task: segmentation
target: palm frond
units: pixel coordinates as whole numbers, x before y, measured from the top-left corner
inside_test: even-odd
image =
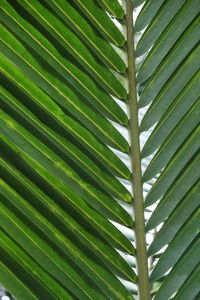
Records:
[[[197,285],[199,257],[199,225],[200,221],[199,202],[199,190],[200,162],[198,153],[199,147],[199,114],[200,108],[199,95],[200,75],[199,70],[200,52],[197,32],[200,28],[200,20],[198,16],[200,7],[198,1],[179,1],[175,3],[171,1],[161,1],[157,4],[152,1],[146,1],[136,21],[136,30],[140,30],[147,26],[137,45],[136,54],[140,55],[148,50],[148,54],[138,72],[138,82],[146,81],[139,100],[140,107],[150,104],[140,124],[141,132],[148,130],[154,126],[141,152],[143,158],[150,156],[150,162],[143,175],[143,181],[146,182],[156,176],[153,184],[145,199],[145,207],[154,205],[154,209],[147,223],[146,230],[156,229],[157,232],[148,250],[149,257],[155,257],[156,253],[160,254],[153,264],[153,268],[150,279],[154,287],[157,281],[162,280],[162,284],[155,294],[155,300],[166,300],[176,294],[173,299],[182,300],[191,290],[190,299],[195,299],[199,291]]]
[[[134,246],[109,220],[128,226],[133,226],[132,218],[116,200],[129,203],[133,197],[119,179],[129,180],[132,173],[108,146],[112,147],[125,153],[129,152],[129,144],[110,120],[126,127],[129,118],[112,96],[126,100],[127,93],[123,83],[125,79],[123,74],[116,76],[116,72],[124,74],[126,67],[124,60],[112,46],[110,40],[120,47],[124,45],[125,39],[121,32],[102,8],[94,1],[90,4],[86,4],[82,1],[33,1],[10,1],[2,0],[1,5],[2,34],[1,47],[1,77],[3,84],[0,91],[1,105],[1,227],[2,272],[7,272],[3,282],[17,297],[35,299],[39,297],[54,299],[132,299],[132,295],[117,278],[135,282],[136,276],[133,270],[121,256],[118,250],[128,254],[134,254]],[[109,6],[109,2],[99,1],[101,5],[118,18],[124,18],[124,11],[116,0]],[[101,27],[98,14],[92,14],[92,20],[87,19],[94,8],[98,9],[107,26]]]
[[[199,65],[200,59],[199,36],[200,27],[199,0],[124,1],[92,0],[88,1],[78,0],[2,0],[0,4],[1,33],[0,48],[1,78],[0,97],[0,146],[1,244],[0,283],[20,300],[35,299],[118,299],[151,298],[148,286],[152,287],[151,294],[154,300],[197,300],[200,292],[199,280],[200,276],[199,264],[200,240],[199,180],[200,174],[199,144],[200,78]],[[135,34],[141,37],[133,50],[132,8],[141,9],[134,25]],[[150,262],[149,277],[141,273],[140,264],[147,270],[146,245]],[[153,240],[144,245],[145,237],[137,234],[144,231],[144,216],[146,220],[146,234]],[[145,293],[140,295],[143,282]],[[139,134],[142,148],[139,153]],[[143,209],[142,186],[145,201]],[[135,211],[135,224],[133,218],[133,207]],[[144,171],[141,179],[140,168]],[[132,187],[135,192],[132,197]]]

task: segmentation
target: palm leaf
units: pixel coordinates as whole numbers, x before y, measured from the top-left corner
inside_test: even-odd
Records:
[[[155,125],[142,150],[142,158],[151,155],[150,162],[145,171],[143,177],[144,182],[156,176],[153,184],[145,200],[146,208],[155,203],[153,211],[147,223],[146,230],[156,229],[157,232],[148,250],[148,254],[154,262],[152,266],[153,269],[150,276],[150,280],[154,288],[157,281],[162,283],[155,295],[154,299],[167,300],[177,293],[173,299],[185,299],[186,295],[194,300],[200,289],[197,285],[199,257],[197,253],[199,249],[199,181],[199,157],[198,153],[199,145],[199,111],[200,107],[199,96],[199,65],[200,54],[197,33],[192,29],[199,28],[200,23],[198,15],[199,11],[199,5],[197,1],[178,1],[172,5],[170,1],[157,4],[152,1],[147,1],[143,7],[136,22],[136,28],[141,29],[149,22],[136,48],[136,54],[140,55],[145,51],[149,51],[138,73],[138,82],[146,81],[138,102],[141,107],[150,103],[140,126],[142,132],[148,130],[151,126]],[[166,13],[170,6],[170,15]],[[158,258],[156,260],[156,253],[160,253]]]
[[[0,5],[1,29],[1,46],[0,129],[0,141],[1,247],[0,282],[19,299],[133,299],[138,292],[141,300],[150,300],[151,286],[156,299],[197,299],[200,291],[198,283],[199,277],[199,170],[199,87],[200,83],[199,68],[200,53],[198,44],[199,18],[199,4],[198,0],[172,1],[124,1],[122,6],[118,1],[96,0],[89,1],[39,0],[2,0]],[[146,223],[146,232],[153,230],[157,232],[148,248],[152,273],[148,275],[144,215],[152,212]],[[143,31],[134,51],[132,15],[133,7],[142,7],[135,23],[135,32]],[[151,130],[140,153],[139,138],[143,138],[146,130]],[[151,187],[147,193],[144,206],[142,193],[146,185]],[[140,171],[144,163],[146,167],[143,176]],[[143,114],[140,126],[137,118]],[[131,235],[135,229],[134,243]],[[133,161],[129,169],[129,157]],[[135,258],[137,262],[137,273],[135,269]],[[122,28],[126,27],[127,37]]]

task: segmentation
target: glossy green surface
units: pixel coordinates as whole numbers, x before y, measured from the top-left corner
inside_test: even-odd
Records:
[[[116,0],[1,0],[0,5],[1,34],[0,41],[0,187],[0,281],[17,299],[110,300],[133,300],[138,282],[145,277],[140,270],[138,278],[135,272],[135,257],[141,262],[146,250],[140,251],[136,241],[146,240],[138,232],[154,230],[155,235],[147,250],[152,266],[150,277],[155,300],[198,300],[199,288],[199,186],[200,171],[199,142],[200,83],[199,68],[200,51],[199,44],[200,7],[198,0],[171,1],[129,0],[121,2]],[[135,24],[136,39],[141,36],[135,48],[135,63],[132,30],[132,3],[135,8],[143,4]],[[154,125],[140,152],[139,146],[139,134],[148,130]],[[145,207],[137,192],[144,183]],[[141,165],[140,156],[145,166],[148,158],[148,165],[142,176],[138,176]],[[152,212],[144,227],[143,212]],[[137,117],[145,114],[138,126]],[[139,109],[148,105],[147,111],[143,113]],[[134,199],[130,191],[134,185]],[[142,281],[148,286],[148,278]],[[130,170],[129,157],[133,162]],[[132,110],[132,99],[136,104]],[[136,236],[132,235],[135,226]]]

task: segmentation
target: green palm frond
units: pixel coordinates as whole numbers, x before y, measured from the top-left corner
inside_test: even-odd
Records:
[[[175,1],[170,0],[154,1],[142,1],[74,0],[2,0],[0,4],[1,33],[0,48],[1,77],[0,98],[0,184],[1,206],[0,281],[18,300],[37,299],[125,299],[133,299],[139,290],[140,300],[149,300],[152,294],[155,300],[188,300],[197,299],[200,291],[199,282],[200,242],[199,179],[200,171],[199,146],[200,76],[199,69],[200,55],[199,40],[200,20],[199,16],[200,6],[198,0]],[[134,50],[133,45],[132,9],[143,5],[133,27],[141,36]],[[157,231],[146,251],[144,231],[146,226],[146,232]],[[139,145],[139,136],[145,136],[145,130],[150,132],[140,152]],[[151,185],[143,206],[142,187],[146,184]],[[152,273],[148,277],[146,252],[150,257]],[[140,170],[144,161],[149,162],[142,177]],[[145,211],[153,212],[145,225],[144,218]],[[143,110],[143,118],[139,125],[137,119]],[[138,271],[128,257],[137,261]],[[128,232],[134,230],[135,234],[134,242]],[[128,163],[130,157],[133,162],[130,169]]]
[[[137,75],[138,82],[145,82],[145,86],[140,96],[139,107],[150,104],[140,125],[141,132],[145,131],[155,125],[141,152],[143,158],[154,154],[143,176],[144,183],[157,175],[155,182],[152,186],[145,200],[146,207],[156,203],[156,206],[146,225],[147,231],[157,228],[158,231],[148,250],[149,256],[154,257],[158,251],[162,251],[159,259],[155,260],[155,265],[150,276],[151,283],[161,280],[165,276],[159,289],[155,294],[155,300],[168,300],[176,292],[174,299],[195,299],[199,291],[198,279],[199,275],[198,265],[199,261],[199,231],[200,227],[199,196],[199,178],[200,174],[199,145],[200,129],[198,125],[199,121],[200,104],[199,97],[200,75],[199,71],[200,53],[198,42],[199,38],[197,33],[200,28],[199,12],[200,8],[198,1],[173,1],[162,1],[155,3],[155,1],[146,1],[136,21],[136,30],[140,30],[147,26],[136,48],[136,54],[140,55],[147,51],[149,51]]]

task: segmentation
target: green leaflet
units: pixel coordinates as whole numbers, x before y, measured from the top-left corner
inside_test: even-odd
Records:
[[[191,25],[191,21],[192,17],[195,18],[197,14],[198,16],[198,10],[192,6],[189,11],[186,7],[187,16],[182,15],[180,19],[178,14],[177,18],[177,22],[173,24],[172,28],[166,30],[166,36],[162,37],[162,35],[160,38],[152,48],[149,53],[147,57],[139,70],[137,78],[139,82],[141,77],[143,82],[144,81],[148,79],[153,73],[157,68],[165,56],[166,56],[173,46],[178,38],[180,37],[182,32],[188,27],[193,26],[198,30],[199,30],[199,24],[200,18],[196,18]],[[190,45],[190,41],[187,41],[187,47],[191,46]],[[192,38],[192,33],[190,33],[190,38]],[[190,18],[187,18],[188,13],[190,16]],[[183,20],[187,20],[187,22],[183,22]],[[179,27],[179,30],[174,30]],[[173,40],[172,38],[168,37],[173,37]],[[179,55],[181,56],[181,52]]]
[[[198,87],[200,83],[200,72],[198,72],[189,83],[178,96],[166,112],[161,120],[157,124],[147,141],[142,150],[142,157],[146,157],[155,151],[160,144],[164,141],[179,122],[190,109],[195,102],[199,108],[200,95]],[[188,96],[191,99],[188,102]]]
[[[186,221],[199,206],[199,202],[200,184],[198,181],[194,186],[187,194],[179,204],[169,216],[165,222],[162,227],[156,235],[148,250],[148,255],[150,256],[155,253],[159,251],[160,249],[171,241],[182,226]]]
[[[19,280],[18,275],[16,275],[11,271],[10,271],[8,267],[1,262],[0,263],[0,271],[1,283],[9,289],[11,293],[15,294],[16,296],[22,300],[30,299],[31,300],[35,300],[38,298]]]
[[[136,55],[139,56],[146,52],[157,40],[162,38],[165,31],[168,26],[172,26],[176,21],[176,20],[180,21],[180,27],[185,26],[181,24],[188,22],[183,22],[187,19],[191,21],[196,14],[198,14],[199,9],[199,5],[198,0],[187,1],[185,0],[177,0],[175,4],[173,0],[168,0],[170,1],[165,1],[161,8],[155,16],[151,22],[146,29],[142,37],[137,45],[136,51]],[[176,34],[180,32],[173,31],[173,35],[170,39],[176,38]]]
[[[196,47],[190,54],[187,58],[177,69],[173,74],[169,80],[154,99],[144,116],[141,122],[140,126],[140,130],[143,131],[147,130],[154,124],[159,121],[166,111],[175,100],[178,95],[184,88],[198,70],[198,62],[200,58],[200,47]]]
[[[64,135],[71,136],[75,137],[76,141],[84,146],[88,149],[90,148],[91,152],[95,153],[99,153],[101,163],[105,158],[107,161],[104,167],[108,168],[112,164],[111,171],[119,167],[123,170],[130,175],[130,172],[124,164],[104,145],[96,139],[94,135],[93,135],[80,124],[75,120],[70,117],[64,113],[56,103],[46,94],[40,89],[30,80],[26,77],[24,77],[22,72],[16,68],[7,59],[2,56],[0,58],[2,62],[2,72],[15,86],[19,88],[22,93],[26,95],[26,104],[28,100],[34,108],[37,107],[36,114],[45,119],[46,124],[49,124],[63,135],[63,129],[64,131]],[[118,164],[113,163],[116,158],[118,160]],[[90,147],[88,147],[90,143]]]
[[[158,67],[154,73],[149,79],[147,84],[146,84],[144,89],[141,94],[139,101],[139,107],[142,107],[153,101],[158,94],[164,86],[167,81],[176,69],[195,46],[197,47],[199,41],[196,33],[200,28],[200,23],[197,19],[184,33],[168,54],[164,59],[164,61]]]
[[[198,294],[200,290],[199,281],[200,283],[200,265],[195,268],[195,269],[189,277],[186,282],[182,285],[180,289],[173,299],[174,300],[187,300],[188,298],[197,300],[196,295],[198,298]]]
[[[147,25],[148,25],[156,14],[159,9],[162,5],[165,0],[160,0],[159,2],[157,1],[150,0],[145,2],[143,7],[138,16],[136,20],[134,30],[137,32],[141,30]],[[133,2],[135,3],[136,2],[135,6],[136,5],[138,1],[137,0]]]
[[[133,2],[134,6],[135,7],[136,7],[140,5],[144,2],[146,1],[144,0],[134,0],[134,4]]]
[[[1,258],[8,269],[1,278],[5,276],[6,278],[7,274],[11,275],[6,279],[11,281],[10,282],[6,282],[6,286],[10,287],[10,291],[14,294],[21,299],[28,299],[25,297],[32,299],[31,293],[35,294],[34,299],[38,299],[40,297],[51,299],[62,299],[64,298],[69,299],[73,299],[67,291],[60,285],[50,276],[37,264],[15,243],[7,236],[1,230],[0,235],[1,247],[0,251],[1,253]],[[19,283],[12,283],[15,279],[16,273],[18,278]],[[24,294],[20,295],[22,291]]]
[[[181,146],[170,161],[166,166],[159,177],[150,190],[146,199],[147,202],[154,202],[158,200],[162,195],[164,195],[174,181],[182,171],[182,169],[186,166],[188,162],[193,156],[197,151],[199,149],[200,127],[197,127]]]
[[[155,227],[168,217],[173,210],[191,188],[199,179],[200,174],[199,169],[200,171],[200,165],[199,156],[197,153],[186,166],[179,176],[173,183],[171,186],[162,198],[160,202],[156,208],[148,221],[147,225],[147,229],[150,230]],[[150,202],[151,201],[146,201],[146,206],[148,206],[153,203]],[[153,202],[153,198],[152,201]]]
[[[105,218],[103,223],[102,219],[96,218],[95,224],[91,221],[90,210],[85,210],[85,216],[82,214],[84,218],[84,222],[80,221],[81,212],[77,210],[79,204],[81,209],[81,202],[77,203],[77,208],[73,208],[68,205],[64,206],[62,202],[58,198],[50,197],[41,190],[25,176],[5,160],[0,160],[1,172],[2,177],[11,187],[15,188],[16,192],[25,199],[32,199],[28,201],[36,210],[59,229],[62,234],[66,235],[71,235],[76,240],[80,241],[92,251],[112,271],[127,280],[131,281],[135,276],[133,272],[121,257],[112,247],[116,247],[124,251],[127,251],[127,247],[120,246],[119,237],[123,237],[115,227],[109,222]],[[96,214],[93,210],[93,217],[96,217]],[[111,231],[113,235],[110,235]],[[131,249],[131,244],[129,248]]]
[[[94,29],[84,18],[79,12],[78,10],[74,9],[69,0],[67,1],[62,0],[56,1],[55,0],[49,1],[45,1],[47,5],[49,5],[56,14],[60,16],[63,22],[69,25],[90,48],[103,62],[113,69],[118,72],[123,73],[126,67],[125,63],[108,42],[97,34]]]
[[[65,99],[69,100],[71,96],[74,102],[78,96],[74,96],[72,90],[71,92],[72,86],[85,98],[89,101],[89,103],[106,116],[113,120],[122,124],[127,124],[127,115],[123,112],[110,95],[109,95],[95,83],[87,73],[82,71],[72,60],[70,55],[64,55],[63,50],[59,48],[56,44],[49,40],[18,14],[6,1],[1,11],[0,12],[3,23],[12,31],[16,34],[19,40],[23,39],[23,48],[22,52],[28,55],[28,59],[34,60],[35,55],[38,61],[36,64],[41,71],[41,64],[44,66],[43,71],[51,78],[50,82],[40,76],[40,81],[42,78],[43,90],[47,85],[48,90],[46,91],[54,96],[54,98],[60,97],[58,92],[51,88],[49,92],[49,87],[53,86],[55,89],[55,85],[51,81],[59,83],[56,85],[60,87],[60,81],[63,89],[64,84],[62,84],[63,79],[70,84],[70,89],[64,88]],[[49,73],[44,71],[49,69],[48,63],[53,69],[54,73],[56,71],[57,77],[53,76]],[[14,39],[11,35],[6,34],[2,36],[7,40]],[[57,71],[61,76],[62,81],[57,79],[58,76]],[[27,46],[32,55],[31,58],[27,50]],[[22,47],[18,41],[17,45]],[[31,67],[34,72],[34,66],[31,66]],[[38,77],[34,77],[35,81]],[[62,88],[61,93],[63,97]]]
[[[127,93],[123,86],[117,79],[109,69],[100,64],[98,64],[93,55],[89,52],[87,48],[77,36],[57,18],[38,1],[31,2],[24,0],[19,2],[25,9],[28,12],[39,22],[41,26],[47,30],[52,37],[56,39],[58,43],[66,49],[91,75],[106,91],[121,99],[126,99]],[[59,33],[62,32],[62,35]]]
[[[47,126],[42,122],[24,105],[16,98],[5,89],[2,86],[0,89],[0,94],[1,102],[0,106],[3,110],[9,114],[21,124],[25,126],[30,132],[38,138],[52,150],[64,159],[68,158],[72,159],[74,163],[79,165],[83,172],[87,173],[90,177],[92,179],[103,188],[112,196],[117,197],[122,200],[127,193],[127,191],[124,187],[115,177],[99,168],[84,152],[80,151],[78,147],[71,142],[70,143],[70,139],[65,138],[54,130]]]
[[[16,153],[13,146],[5,137],[1,137],[1,151],[4,156],[8,155],[12,162],[12,163],[16,163],[16,166],[25,173],[28,178],[38,185],[45,193],[51,197],[53,196],[57,201],[61,201],[64,206],[68,204],[77,210],[84,219],[89,219],[91,224],[98,231],[102,234],[102,229],[105,237],[108,241],[115,245],[116,248],[124,249],[127,253],[132,253],[133,247],[127,239],[109,222],[103,217],[94,210],[89,207],[81,198],[64,184],[53,176],[38,164],[36,164],[32,159],[30,165],[25,159],[25,155],[23,155],[24,159],[22,160],[20,156],[20,152]],[[126,220],[126,225],[130,226],[133,222],[129,216]],[[127,219],[129,223],[127,225]],[[2,151],[5,150],[5,153]]]
[[[143,176],[143,180],[144,182],[152,178],[166,165],[182,144],[187,137],[188,140],[188,137],[197,125],[199,121],[199,110],[200,106],[198,102],[197,102],[184,117],[174,129],[160,147],[147,167]]]
[[[20,217],[15,214],[1,202],[1,211],[0,211],[3,229],[27,252],[31,254],[31,257],[47,271],[51,274],[53,272],[54,275],[59,282],[80,297],[84,299],[92,299],[93,296],[97,296],[97,292],[93,289],[88,289],[87,283],[81,278],[80,273],[80,269],[78,270],[74,268],[57,251],[48,245],[47,241],[44,240],[38,235],[33,230],[29,224],[29,228],[26,223]]]
[[[168,300],[171,295],[175,292],[176,292],[179,287],[183,285],[185,281],[195,269],[195,267],[199,264],[200,260],[199,256],[200,248],[200,239],[196,239],[190,246],[179,261],[178,262],[171,271],[162,284],[160,289],[159,290],[156,295],[155,300]]]
[[[76,270],[78,266],[84,273],[86,273],[84,282],[87,282],[87,275],[92,281],[93,279],[95,285],[99,286],[99,289],[102,289],[102,292],[111,297],[111,296],[117,299],[117,294],[119,292],[121,294],[125,293],[125,288],[119,284],[117,293],[111,288],[116,285],[117,281],[115,277],[96,261],[93,259],[95,259],[87,249],[81,249],[81,246],[77,248],[77,243],[67,235],[62,233],[45,218],[36,210],[25,201],[16,193],[6,185],[7,184],[2,183],[1,188],[2,193],[6,199],[6,205],[10,206],[17,216],[19,210],[23,215],[22,220],[28,220],[32,223],[46,235],[45,241],[47,245],[43,246],[47,249],[47,257],[49,253],[53,253],[53,249],[59,248],[58,253],[64,257],[66,256],[65,260],[67,263],[71,260],[74,261],[77,266],[74,266],[74,270]],[[43,241],[40,239],[36,229],[33,227],[31,236],[33,241],[37,241],[38,248],[42,248]],[[59,256],[53,255],[50,257],[54,258],[54,262],[58,265],[60,260]],[[21,228],[24,228],[24,232],[31,232],[26,226],[22,225],[21,224]],[[68,270],[66,270],[66,274],[69,276],[70,274]],[[96,296],[94,292],[93,297]],[[78,279],[77,282],[78,285]]]
[[[51,173],[53,177],[58,178],[62,182],[67,185],[73,190],[77,193],[95,209],[108,216],[112,219],[120,221],[121,217],[124,221],[130,216],[121,207],[116,201],[88,183],[81,178],[67,162],[62,159],[17,123],[5,113],[1,112],[1,131],[5,137],[9,137],[10,140],[12,140],[16,153],[20,152],[22,154],[22,158],[27,160],[30,165],[33,160],[36,165],[39,165],[47,171]]]
[[[42,68],[40,63],[28,52],[26,50],[20,43],[9,34],[9,32],[5,31],[5,36],[4,41],[0,44],[3,54],[15,63],[17,61],[17,66],[34,82],[49,95],[54,98],[55,101],[80,121],[83,125],[89,129],[98,137],[105,143],[119,150],[124,149],[124,145],[127,144],[127,148],[129,147],[127,142],[108,120],[91,107],[86,103],[80,99],[82,97],[75,93],[72,89],[68,88],[66,84],[60,79],[52,73],[45,70],[45,64],[43,68]],[[19,55],[23,52],[23,56]]]
[[[200,209],[197,209],[196,211],[187,222],[186,222],[175,236],[168,247],[165,251],[160,258],[153,271],[151,274],[151,280],[154,281],[164,275],[166,271],[167,271],[176,264],[176,262],[180,259],[184,252],[187,248],[199,234],[200,230],[199,223],[200,225]]]
[[[94,299],[94,297],[98,297],[100,299],[105,299],[104,295],[100,293],[96,285],[91,286],[91,283],[88,283],[87,277],[85,274],[83,280],[83,275],[79,268],[77,269],[69,260],[69,264],[64,257],[63,252],[58,251],[57,247],[53,248],[48,245],[47,241],[42,240],[34,231],[29,228],[17,217],[8,209],[4,207],[4,211],[2,212],[1,217],[3,221],[3,225],[7,230],[14,240],[16,240],[27,252],[31,251],[31,256],[47,271],[55,276],[60,283],[65,286],[65,288],[69,289],[77,295],[77,297],[84,299]],[[120,293],[125,297],[130,297],[129,292],[119,283]],[[112,295],[113,299],[119,299],[118,291],[112,291]],[[12,216],[12,219],[9,217]],[[58,252],[57,254],[56,249]]]
[[[72,1],[75,5],[81,9],[84,14],[92,23],[103,36],[114,44],[122,47],[125,43],[125,39],[121,32],[119,30],[115,25],[111,19],[106,13],[106,12],[101,9],[95,0],[88,1],[80,0],[72,0]]]
[[[125,14],[125,13],[122,8],[118,1],[119,0],[108,1],[110,0],[97,0],[98,3],[112,15],[119,19],[123,19],[123,18]]]

